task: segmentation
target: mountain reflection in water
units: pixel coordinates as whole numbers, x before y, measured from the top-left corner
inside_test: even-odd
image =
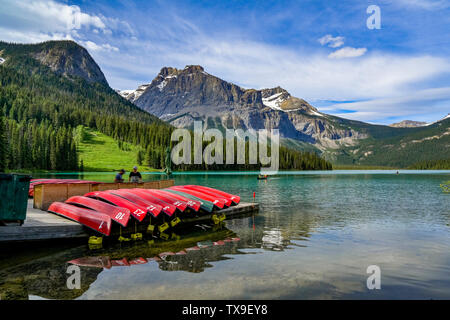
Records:
[[[40,257],[29,262],[16,264],[11,260],[8,267],[2,269],[0,264],[0,295],[2,300],[15,299],[41,298],[48,299],[74,299],[82,295],[98,277],[105,270],[117,268],[132,268],[139,265],[156,263],[161,271],[182,271],[196,273],[204,272],[206,268],[213,268],[212,262],[233,259],[233,255],[252,254],[244,249],[264,249],[281,251],[292,244],[288,239],[284,239],[282,232],[278,229],[256,229],[252,227],[255,217],[249,218],[239,219],[227,222],[233,225],[233,229],[239,229],[240,236],[226,227],[224,223],[218,226],[204,225],[197,225],[194,230],[184,234],[169,234],[169,240],[151,239],[125,244],[115,243],[98,250],[89,250],[85,245],[72,248],[64,248],[57,252],[51,250]],[[78,265],[81,270],[81,289],[67,289],[67,280],[69,276],[66,269],[71,265]]]

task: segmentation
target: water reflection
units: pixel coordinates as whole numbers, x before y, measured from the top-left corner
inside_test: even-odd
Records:
[[[223,224],[218,226],[204,225],[197,225],[195,229],[183,234],[170,234],[167,241],[159,239],[149,239],[129,244],[113,244],[98,250],[89,250],[85,245],[67,249],[63,249],[59,252],[53,252],[28,262],[16,264],[12,261],[4,267],[0,271],[0,296],[2,300],[15,299],[26,299],[30,296],[51,299],[73,299],[82,295],[104,270],[120,268],[132,268],[139,265],[148,264],[157,264],[159,269],[163,271],[181,271],[193,273],[199,273],[213,267],[213,262],[233,259],[233,255],[240,255],[248,253],[242,249],[255,248],[261,248],[269,250],[282,250],[292,243],[288,240],[283,238],[280,230],[264,230],[257,228],[249,227],[256,217],[232,220],[231,225],[235,230],[239,230],[239,235]],[[67,269],[69,265],[78,265],[81,269],[81,288],[72,290],[67,288]]]
[[[138,243],[116,244],[91,252],[84,246],[65,248],[39,254],[31,250],[21,257],[4,255],[0,248],[0,294],[3,299],[38,297],[57,299],[224,299],[379,298],[450,298],[450,246],[449,217],[450,197],[442,193],[438,185],[450,176],[428,175],[313,175],[276,178],[260,184],[254,177],[238,176],[177,176],[177,184],[203,184],[242,195],[243,202],[251,200],[254,191],[261,208],[259,215],[226,221],[227,225],[217,229],[207,225],[199,225],[183,234],[169,234],[166,241],[149,239]],[[369,291],[366,286],[366,267],[373,264],[379,265],[382,270],[382,291]],[[75,262],[82,270],[82,289],[75,291],[66,289],[66,267]]]

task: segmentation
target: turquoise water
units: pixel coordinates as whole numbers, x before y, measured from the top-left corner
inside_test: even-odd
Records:
[[[401,171],[398,175],[393,171],[333,171],[317,172],[284,173],[265,180],[257,180],[254,173],[196,173],[175,175],[176,184],[200,184],[210,186],[241,195],[243,201],[251,201],[254,191],[261,210],[258,215],[227,221],[226,225],[216,230],[207,225],[197,226],[194,230],[173,236],[172,240],[123,245],[112,245],[102,250],[91,251],[84,245],[74,245],[25,253],[17,253],[1,257],[0,276],[7,274],[10,279],[18,279],[22,294],[28,298],[89,299],[366,299],[450,299],[450,194],[443,193],[439,185],[450,179],[450,171]],[[82,267],[82,290],[67,290],[65,269],[69,260],[87,257],[101,257],[111,262],[125,258],[131,261],[137,258],[144,258],[145,264],[108,268]],[[366,268],[371,265],[378,265],[381,271],[381,290],[368,290]],[[176,252],[199,244],[202,249],[159,259],[152,259],[162,252]],[[114,173],[84,174],[83,179],[106,181],[113,179]],[[12,290],[8,285],[16,280],[3,280],[3,291]],[[145,180],[158,179],[158,174],[144,175]],[[0,296],[2,293],[2,284],[0,279]],[[58,177],[70,177],[66,173]]]

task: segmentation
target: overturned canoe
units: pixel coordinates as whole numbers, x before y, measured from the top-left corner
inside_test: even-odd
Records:
[[[59,202],[53,202],[48,209],[49,212],[56,214],[77,222],[83,225],[104,235],[109,236],[111,231],[111,219],[109,215],[95,211],[87,209],[82,208],[68,204]]]
[[[117,195],[102,191],[92,192],[85,194],[86,197],[103,200],[115,205],[126,208],[130,210],[132,216],[140,222],[144,219],[148,211],[152,216],[157,217],[162,209],[160,206],[156,206],[148,207],[142,206],[128,200],[118,195]]]
[[[188,206],[186,202],[175,198],[171,196],[155,192],[157,190],[151,189],[131,189],[130,191],[138,195],[146,196],[150,195],[154,198],[161,200],[165,202],[173,205],[182,212],[184,212]]]
[[[220,209],[224,208],[227,202],[225,199],[212,196],[206,194],[199,191],[195,191],[190,189],[183,188],[182,186],[174,186],[167,189],[170,190],[174,190],[189,194],[201,199],[212,202],[212,203]]]
[[[157,205],[161,206],[164,213],[170,217],[174,214],[177,208],[173,205],[167,203],[150,195],[146,196],[134,194],[127,189],[120,189],[116,190],[111,190],[106,192],[118,195],[126,199],[141,205],[145,203],[149,205]]]
[[[225,206],[230,207],[228,206],[234,205],[234,203],[231,199],[230,197],[220,195],[214,192],[207,190],[196,188],[196,186],[176,186],[185,189],[194,191],[199,192],[212,197],[216,199],[221,199],[225,201]]]
[[[179,194],[168,192],[167,190],[155,189],[149,189],[152,193],[159,196],[163,196],[171,198],[178,200],[183,201],[187,204],[187,206],[197,212],[200,208],[201,206],[201,202],[196,200],[190,199]]]
[[[131,214],[129,209],[113,205],[100,200],[82,196],[73,196],[64,202],[70,204],[77,206],[82,207],[100,212],[106,214],[110,216],[112,220],[120,224],[125,227],[127,226]]]
[[[181,191],[170,189],[163,189],[164,191],[179,195],[189,199],[200,202],[201,209],[202,209],[208,212],[212,212],[215,206],[213,202],[201,199],[197,197],[187,193]]]
[[[236,195],[230,194],[220,190],[204,186],[194,185],[185,185],[184,187],[186,188],[190,188],[195,190],[202,191],[211,192],[228,198],[234,202],[235,204],[239,204],[240,200],[240,197]]]

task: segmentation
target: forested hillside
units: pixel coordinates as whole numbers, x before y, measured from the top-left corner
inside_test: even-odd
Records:
[[[1,113],[0,134],[1,144],[0,171],[25,169],[36,170],[79,170],[83,154],[77,146],[77,136],[80,126],[90,128],[116,140],[118,145],[131,144],[137,147],[137,159],[154,168],[163,168],[166,147],[171,146],[170,139],[173,127],[137,107],[120,96],[108,86],[100,70],[84,48],[71,41],[52,41],[41,44],[31,45],[19,45],[0,42],[0,56],[6,60],[0,67],[0,107]],[[313,153],[303,153],[283,148],[280,151],[281,165],[283,169],[331,169],[331,164]],[[206,169],[231,169],[223,166],[179,166],[179,170]],[[255,166],[241,166],[235,165],[233,169],[246,169]],[[83,59],[82,68],[76,59]],[[90,168],[89,163],[83,163],[84,168]],[[104,163],[108,164],[108,159],[105,155]]]
[[[73,132],[75,127],[82,125],[95,129],[117,140],[150,147],[169,146],[171,127],[155,117],[139,109],[118,95],[104,83],[90,82],[78,76],[69,77],[58,74],[29,55],[29,50],[23,49],[19,50],[8,44],[0,43],[1,56],[7,60],[0,66],[0,107],[6,118],[4,129],[7,140],[4,163],[7,169],[24,169],[77,170],[79,165],[78,158],[73,139]],[[69,46],[68,50],[76,50]]]
[[[395,131],[389,134],[363,140],[357,145],[333,151],[333,157],[327,158],[334,163],[357,166],[373,166],[382,165],[387,167],[402,168],[406,168],[420,162],[434,161],[450,159],[450,119],[446,118],[428,126],[413,128],[389,128]]]
[[[419,162],[409,167],[409,169],[424,170],[450,170],[450,157],[449,159],[439,160],[431,160]]]

